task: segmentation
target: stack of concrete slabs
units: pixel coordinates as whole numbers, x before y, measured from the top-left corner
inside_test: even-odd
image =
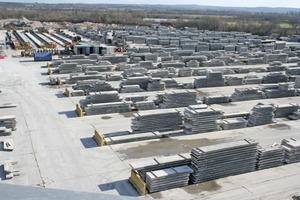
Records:
[[[248,121],[242,117],[239,117],[235,118],[230,118],[222,120],[222,124],[221,125],[222,129],[227,130],[236,129],[245,128],[247,125]]]
[[[61,64],[58,68],[59,73],[62,74],[73,73],[82,72],[82,66],[77,64],[78,63],[65,63]]]
[[[130,165],[134,170],[138,171],[139,174],[143,180],[146,180],[146,173],[152,171],[164,169],[174,167],[185,165],[190,165],[191,163],[191,157],[190,153],[183,153],[185,154],[181,154],[169,156],[163,156],[146,161],[140,162],[131,163]]]
[[[11,135],[11,132],[12,130],[5,127],[0,127],[0,136],[4,136]]]
[[[284,150],[284,162],[288,164],[293,163],[300,162],[300,140],[298,139],[291,138],[289,139],[283,139],[281,144]]]
[[[15,116],[13,115],[9,115],[5,116],[0,116],[0,127],[5,127],[9,129],[15,130],[16,128],[17,121]]]
[[[141,89],[147,90],[145,89],[147,89],[147,85],[149,81],[150,77],[146,76],[140,76],[138,77],[129,77],[126,79],[124,79],[122,80],[120,85],[139,85]]]
[[[287,117],[293,113],[294,112],[295,112],[300,108],[298,104],[294,103],[289,103],[291,104],[285,104],[277,105],[276,108],[275,113],[275,117],[279,117],[277,118],[283,117]]]
[[[190,165],[191,163],[191,157],[190,153],[184,153],[186,154],[181,154],[169,156],[163,156],[156,158],[153,159],[157,161],[157,163],[163,168],[169,168],[182,165]]]
[[[123,100],[120,97],[118,92],[116,91],[107,91],[103,92],[90,92],[89,98],[91,99],[93,103],[102,103],[113,102],[117,102]]]
[[[178,130],[182,124],[182,117],[180,112],[176,109],[159,109],[161,110],[141,111],[139,112],[134,114],[134,118],[131,121],[131,128],[135,133],[139,132],[160,131]]]
[[[194,183],[198,183],[216,179],[240,174],[254,171],[256,169],[257,147],[257,143],[249,140],[238,140],[240,141],[227,142],[214,145],[204,146],[206,147],[193,148],[191,153],[192,159],[192,163],[191,168],[195,171],[191,175],[190,180]]]
[[[84,108],[86,115],[96,115],[112,113],[117,113],[130,112],[132,103],[131,101],[125,101],[121,102],[117,102],[103,103],[93,104],[89,104],[85,107]]]
[[[172,91],[164,93],[163,96],[163,104],[162,102],[159,106],[162,108],[169,108],[184,107],[197,104],[197,93],[196,91],[180,90],[181,91],[177,90],[176,91]]]
[[[280,146],[273,146],[275,147],[263,148],[259,148],[258,151],[257,166],[257,170],[267,169],[268,168],[277,167],[283,165],[284,153],[283,148]]]
[[[276,98],[291,97],[296,96],[296,90],[291,88],[292,89],[281,90],[283,89],[269,89],[265,90],[266,96],[269,98]]]
[[[162,135],[158,132],[148,132],[146,133],[133,134],[129,134],[114,136],[109,136],[105,137],[105,141],[107,145],[117,144],[124,143],[139,141],[155,139],[162,138]]]
[[[300,118],[300,110],[293,112],[292,114],[288,116],[288,119],[293,120],[299,120]]]
[[[166,86],[166,84],[160,80],[162,79],[160,78],[151,78],[147,86],[147,91],[161,91],[165,90]]]
[[[149,100],[147,101],[141,101],[137,102],[134,104],[137,109],[140,110],[151,110],[156,109],[156,107],[154,101]]]
[[[210,108],[198,109],[191,109],[191,107],[189,107],[185,109],[184,114],[184,132],[188,134],[197,133],[201,133],[205,132],[214,131],[218,129],[217,125],[216,120],[221,118],[222,114],[223,113],[219,110]]]
[[[165,87],[168,88],[174,88],[178,87],[178,84],[176,80],[172,78],[165,78],[161,80],[165,83]]]
[[[90,104],[108,103],[114,102],[118,102],[122,101],[122,99],[117,91],[105,91],[103,92],[91,92],[90,91],[89,96],[85,97],[87,98],[79,101],[81,102],[79,102],[82,108],[83,107],[87,106]]]
[[[146,173],[146,186],[148,190],[150,193],[157,192],[174,188],[183,187],[188,185],[190,173],[194,172],[191,168],[186,165],[185,165],[183,166],[182,166],[153,171],[149,172]]]
[[[90,92],[105,91],[112,91],[116,89],[112,87],[111,84],[104,81],[96,81],[98,82],[94,82],[89,89]]]
[[[273,72],[269,74],[265,76],[264,75],[262,82],[265,83],[272,83],[287,82],[288,80],[288,75],[287,77],[284,73],[280,72]]]
[[[259,105],[254,106],[251,113],[249,118],[248,121],[248,126],[255,126],[267,124],[273,123],[274,115],[274,113],[273,113],[275,109],[274,108],[272,105],[265,105],[257,104]]]
[[[235,92],[231,95],[230,100],[230,101],[235,102],[240,101],[244,101],[260,99],[265,99],[266,97],[262,91],[255,87],[256,88],[235,88]]]
[[[214,104],[228,103],[229,101],[229,96],[221,95],[216,95],[212,96],[205,96],[203,99],[204,103],[209,105]]]

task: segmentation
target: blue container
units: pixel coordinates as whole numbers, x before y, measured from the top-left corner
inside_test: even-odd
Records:
[[[52,54],[48,52],[37,52],[39,53],[35,53],[34,56],[34,61],[52,61]]]
[[[85,50],[85,55],[88,56],[90,55],[90,47],[86,47]]]

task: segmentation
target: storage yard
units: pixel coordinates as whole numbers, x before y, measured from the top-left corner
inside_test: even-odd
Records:
[[[83,30],[79,27],[71,25],[60,31],[34,32],[13,31],[10,47],[3,51],[6,55],[0,61],[0,141],[3,147],[0,153],[1,182],[13,184],[87,192],[162,199],[289,199],[300,194],[300,56],[300,49],[297,43],[273,40],[248,33],[203,31],[192,28],[173,30],[163,26],[142,27],[130,26],[100,27],[103,37],[93,31]],[[28,48],[53,48],[59,50],[71,47],[73,55],[53,55],[48,63],[37,58],[12,56]],[[3,29],[0,33],[0,40],[4,40],[9,34]],[[74,36],[81,36],[82,41],[74,41]]]

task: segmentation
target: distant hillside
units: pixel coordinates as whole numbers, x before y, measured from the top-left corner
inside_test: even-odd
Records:
[[[181,10],[188,11],[186,10],[195,11],[221,11],[244,12],[250,12],[255,13],[253,12],[266,13],[279,13],[296,12],[300,12],[300,8],[285,8],[277,7],[279,8],[261,7],[250,8],[248,7],[224,7],[212,6],[190,5],[154,5],[132,4],[77,4],[71,3],[57,4],[35,3],[26,3],[0,2],[0,8],[39,8],[46,9],[44,8],[53,9],[93,9],[91,10],[98,9],[108,9],[133,10],[137,9],[150,10],[154,9],[163,10]]]
[[[300,9],[298,8],[285,8],[279,7],[275,8],[267,7],[252,7],[254,8],[246,7],[224,7],[210,6],[192,5],[176,5],[170,7],[176,7],[177,9],[194,10],[208,10],[227,11],[246,12],[253,12],[272,13],[279,13],[296,12],[300,12]]]

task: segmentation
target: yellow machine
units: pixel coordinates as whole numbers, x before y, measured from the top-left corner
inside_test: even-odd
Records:
[[[24,42],[23,44],[23,48],[24,50],[28,50],[31,49],[30,42]]]

